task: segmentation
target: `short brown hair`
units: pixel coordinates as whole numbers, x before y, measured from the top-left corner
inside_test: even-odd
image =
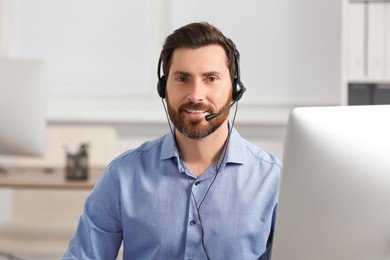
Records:
[[[162,64],[164,75],[168,76],[173,52],[178,48],[182,47],[193,48],[198,48],[214,44],[220,45],[224,49],[227,56],[227,63],[232,81],[237,75],[235,59],[239,60],[239,53],[236,49],[235,45],[232,40],[223,35],[223,33],[216,27],[206,22],[198,22],[196,23],[191,23],[175,30],[172,34],[167,37],[163,46],[160,56]]]

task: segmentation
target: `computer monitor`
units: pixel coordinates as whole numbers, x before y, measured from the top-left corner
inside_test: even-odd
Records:
[[[381,260],[390,259],[390,106],[360,106],[297,108],[290,115],[284,153],[284,170],[282,176],[272,255],[272,260],[368,260]]]
[[[47,85],[45,67],[44,62],[40,60],[28,59],[0,58],[0,155],[33,155],[37,156],[43,154],[45,150],[46,132],[46,99]]]

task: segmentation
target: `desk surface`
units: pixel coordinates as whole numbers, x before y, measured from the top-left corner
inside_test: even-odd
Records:
[[[12,167],[4,169],[0,173],[0,188],[3,187],[24,189],[28,188],[47,189],[92,189],[103,172],[105,168],[89,168],[89,175],[87,180],[67,180],[65,177],[65,170],[61,168],[38,168],[16,167]]]

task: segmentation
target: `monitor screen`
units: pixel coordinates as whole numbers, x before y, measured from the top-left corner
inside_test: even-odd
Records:
[[[45,152],[46,130],[46,95],[47,89],[45,67],[44,62],[40,60],[28,59],[0,58],[0,155],[41,155]]]
[[[339,260],[343,259],[364,260],[370,259],[381,260],[390,259],[390,106],[353,106],[297,108],[290,115],[284,153],[284,171],[282,177],[272,256],[273,260],[297,259],[302,260]]]

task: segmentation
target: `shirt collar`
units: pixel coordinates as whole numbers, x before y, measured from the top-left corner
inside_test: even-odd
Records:
[[[223,163],[224,165],[228,163],[242,164],[247,161],[247,157],[245,152],[246,146],[246,142],[240,135],[233,126],[228,144],[225,158]],[[175,158],[179,161],[179,154],[175,144],[175,141],[171,133],[167,133],[164,137],[162,149],[161,154],[161,160],[167,160],[165,159]],[[230,123],[229,121],[229,126],[232,127]]]
[[[175,141],[173,136],[170,132],[163,137],[163,145],[162,147],[160,159],[163,160],[164,160],[176,157],[178,159],[179,159],[179,155],[178,151],[176,147]]]
[[[233,126],[232,130],[228,144],[226,154],[225,164],[228,163],[243,164],[247,161],[246,150],[246,140],[243,139],[235,128]]]

